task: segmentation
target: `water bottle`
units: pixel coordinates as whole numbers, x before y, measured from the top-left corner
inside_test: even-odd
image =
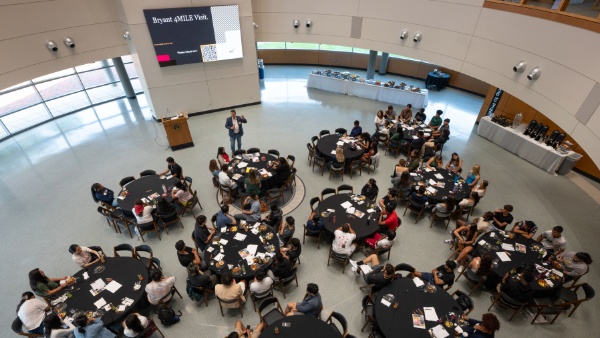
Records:
[[[242,264],[242,272],[245,276],[246,273],[245,264]]]
[[[449,168],[450,168],[450,172],[453,172],[454,168],[454,166],[452,163]]]
[[[167,189],[165,185],[163,183],[162,188],[165,194],[167,193]]]
[[[455,185],[456,188],[457,184],[457,183],[459,179],[459,175],[455,175],[454,181]]]

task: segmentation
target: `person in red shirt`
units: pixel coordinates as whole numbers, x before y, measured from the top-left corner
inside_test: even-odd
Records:
[[[396,229],[401,223],[398,217],[394,207],[390,205],[386,205],[385,209],[380,215],[378,220],[378,224],[380,227],[379,232],[384,233],[384,235],[388,231],[396,231]],[[384,220],[384,216],[388,216],[385,218]]]

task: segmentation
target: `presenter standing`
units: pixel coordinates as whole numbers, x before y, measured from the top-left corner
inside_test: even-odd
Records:
[[[237,139],[237,149],[240,150],[241,148],[241,138],[243,135],[243,128],[242,124],[248,122],[243,115],[239,116],[236,116],[236,111],[231,109],[231,117],[228,117],[226,120],[225,128],[229,130],[229,132],[232,154],[235,150],[235,143]]]

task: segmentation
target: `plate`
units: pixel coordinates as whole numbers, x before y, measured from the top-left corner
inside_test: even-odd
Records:
[[[93,274],[98,274],[103,272],[106,269],[104,265],[100,265],[95,268],[93,272],[95,273]]]
[[[425,288],[428,293],[433,293],[437,292],[437,287],[433,285],[429,284],[428,283]]]
[[[265,235],[265,239],[267,240],[271,240],[273,237],[273,233],[269,233]]]

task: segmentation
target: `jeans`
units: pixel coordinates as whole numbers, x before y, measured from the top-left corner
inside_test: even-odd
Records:
[[[119,206],[118,204],[118,200],[119,199],[115,198],[112,203],[113,208],[114,207],[118,207]]]
[[[238,145],[237,149],[240,150],[241,148],[241,134],[237,133],[239,134],[234,134],[234,136],[230,136],[230,144],[232,153],[235,152],[235,143],[237,139],[237,145]]]
[[[37,328],[32,330],[27,331],[32,334],[38,334],[42,335],[44,332],[43,324],[41,325]]]

